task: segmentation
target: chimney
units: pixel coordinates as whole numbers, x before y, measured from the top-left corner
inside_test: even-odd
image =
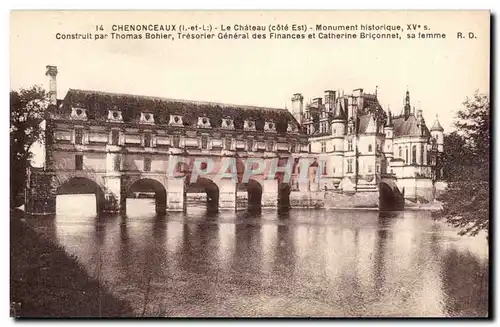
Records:
[[[291,113],[299,123],[301,126],[303,122],[303,98],[302,94],[298,93],[295,93],[291,99],[292,103]]]
[[[56,78],[58,71],[56,66],[47,65],[46,67],[46,71],[45,75],[49,77],[49,97],[50,103],[56,105],[57,101],[57,82]]]
[[[319,106],[323,105],[322,104],[322,100],[324,100],[320,97],[315,98],[313,99],[313,103]]]
[[[324,101],[327,112],[328,111],[332,110],[335,104],[335,91],[330,90],[326,90],[325,92],[324,90]]]

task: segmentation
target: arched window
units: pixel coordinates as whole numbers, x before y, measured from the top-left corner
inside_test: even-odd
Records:
[[[370,143],[368,146],[368,152],[372,152],[372,146]]]
[[[417,153],[417,149],[416,145],[413,145],[412,150],[412,164],[416,164]]]
[[[402,158],[403,156],[402,152],[402,148],[400,145],[399,150],[399,158]]]
[[[406,163],[410,162],[409,161],[409,153],[408,148],[406,145],[405,150],[406,154],[405,159],[406,157],[405,162]]]
[[[420,155],[420,164],[423,165],[424,165],[424,146],[425,145],[421,144]]]

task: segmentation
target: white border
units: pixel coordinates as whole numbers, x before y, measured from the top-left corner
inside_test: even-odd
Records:
[[[0,3],[2,23],[0,37],[2,46],[2,60],[5,68],[4,72],[9,72],[9,20],[10,10],[35,9],[49,10],[62,9],[80,10],[85,9],[158,9],[213,9],[242,9],[259,10],[282,9],[286,10],[321,9],[368,9],[375,10],[388,9],[392,10],[415,9],[490,9],[494,15],[499,13],[499,1],[493,0],[475,0],[471,1],[457,0],[447,3],[443,1],[432,0],[406,1],[394,1],[380,0],[376,1],[346,0],[339,2],[331,2],[316,0],[299,1],[295,0],[281,1],[274,0],[230,1],[215,0],[209,3],[203,0],[193,1],[170,1],[166,3],[152,0],[128,1],[123,0],[115,2],[99,0],[89,0],[72,3],[65,1],[40,1],[32,0],[17,1],[7,0]],[[7,214],[2,220],[5,228],[1,228],[3,241],[0,261],[2,264],[1,277],[4,293],[1,298],[0,307],[2,326],[15,324],[14,320],[9,317],[9,280],[10,276],[9,267],[9,230],[8,225],[9,218]],[[2,186],[4,195],[0,201],[2,212],[9,213],[9,182],[9,163],[5,159],[0,161]],[[7,90],[10,90],[9,74],[5,74],[1,80],[4,92],[0,95],[3,101],[5,114],[7,116],[9,101]],[[6,132],[0,134],[0,141],[3,148],[7,149],[9,145],[7,132],[9,121],[6,116],[5,119],[0,119],[1,129]],[[100,326],[105,324],[102,321],[78,322],[84,325]],[[498,43],[498,19],[495,20],[494,43]],[[438,322],[420,321],[418,323],[429,325]],[[494,139],[498,139],[499,129],[495,128]],[[498,235],[495,244],[491,245],[494,249],[498,249]],[[497,193],[491,203],[499,203]],[[492,287],[491,292],[495,292],[496,284],[490,283]],[[493,94],[498,94],[498,83],[494,90]],[[164,321],[169,324],[178,323],[177,321]],[[239,321],[233,321],[239,324],[247,324],[247,322]],[[348,325],[363,323],[350,321]],[[23,325],[34,325],[35,322],[28,322]],[[496,222],[495,233],[500,223]],[[259,324],[269,324],[274,322],[263,322]],[[496,175],[493,181],[498,182]],[[49,325],[55,321],[47,321]],[[495,69],[494,75],[496,75],[498,69]],[[124,323],[119,320],[114,323]],[[308,323],[306,320],[299,323]],[[499,122],[495,121],[495,125]]]

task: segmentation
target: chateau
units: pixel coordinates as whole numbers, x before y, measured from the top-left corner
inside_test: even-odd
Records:
[[[157,213],[186,210],[188,193],[206,193],[207,209],[245,210],[249,208],[316,208],[326,206],[364,206],[403,209],[404,198],[429,201],[435,198],[437,182],[440,178],[440,157],[443,152],[443,129],[437,120],[429,131],[420,110],[411,109],[408,91],[402,115],[396,116],[383,110],[375,94],[365,94],[361,88],[346,96],[334,91],[325,91],[325,98],[317,98],[304,106],[302,94],[293,95],[291,110],[184,100],[86,90],[70,89],[62,100],[57,98],[57,66],[47,66],[50,102],[46,117],[44,168],[30,168],[26,192],[27,213],[38,215],[55,214],[57,194],[94,193],[96,197],[96,212],[126,212],[126,199],[140,192],[154,193]],[[253,171],[249,180],[244,178],[249,170]]]
[[[426,125],[421,109],[417,110],[411,106],[409,90],[407,91],[401,114],[394,116],[389,109],[386,113],[378,102],[377,94],[369,94],[360,89],[356,89],[349,95],[334,91],[325,91],[324,98],[316,98],[304,106],[304,97],[300,94],[293,95],[291,112],[304,129],[309,137],[309,153],[318,153],[322,167],[321,189],[345,193],[364,192],[376,192],[382,176],[392,175],[397,179],[397,183],[406,198],[432,200],[435,194],[435,182],[441,179],[441,159],[443,152],[443,129],[437,118],[430,129]]]

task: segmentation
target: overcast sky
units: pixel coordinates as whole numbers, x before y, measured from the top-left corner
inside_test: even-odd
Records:
[[[477,88],[484,93],[489,91],[489,14],[484,12],[312,12],[291,12],[242,12],[238,13],[216,12],[151,12],[147,13],[121,12],[18,12],[11,15],[11,88],[16,89],[37,84],[47,85],[44,74],[46,64],[58,66],[58,97],[62,98],[69,88],[89,89],[197,100],[279,107],[290,106],[291,95],[299,91],[307,99],[322,96],[325,89],[343,89],[346,93],[359,86],[372,94],[378,84],[379,99],[384,109],[390,108],[395,114],[401,111],[406,87],[410,89],[412,105],[422,109],[428,126],[432,125],[437,112],[444,128],[449,132],[455,114],[466,96],[471,96]],[[406,32],[402,33],[403,40],[287,40],[255,41],[249,40],[229,41],[225,40],[193,41],[140,40],[134,41],[112,40],[100,41],[88,40],[56,40],[55,33],[93,33],[95,24],[102,24],[107,32],[111,32],[111,24],[143,24],[191,23],[220,25],[286,23],[313,24],[400,24],[405,28],[407,23],[427,24],[433,32],[447,33],[446,40],[404,40]],[[457,31],[474,31],[478,39],[456,40]]]

